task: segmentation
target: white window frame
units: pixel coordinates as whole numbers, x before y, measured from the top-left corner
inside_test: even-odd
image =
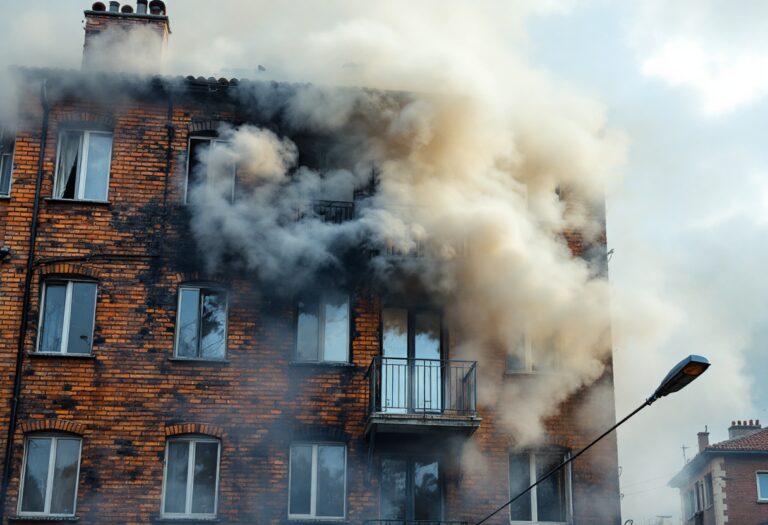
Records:
[[[41,298],[38,326],[38,332],[36,348],[36,353],[47,355],[63,355],[88,356],[93,354],[93,336],[95,329],[96,310],[98,303],[99,287],[96,281],[81,279],[58,279],[54,278],[43,282],[43,290]],[[67,352],[67,347],[69,336],[69,324],[71,319],[72,297],[72,291],[75,283],[88,283],[96,285],[90,341],[90,352],[86,354],[73,353]],[[44,317],[46,306],[47,289],[50,284],[66,284],[64,312],[62,323],[62,333],[60,349],[58,352],[45,352],[40,349],[42,338]]]
[[[288,470],[289,474],[288,487],[288,519],[293,520],[334,521],[342,521],[346,519],[347,505],[347,447],[345,443],[331,442],[297,442],[290,445]],[[344,451],[344,467],[343,516],[316,516],[316,510],[317,488],[317,466],[319,450],[320,446],[331,446],[342,447]],[[311,477],[310,500],[310,514],[290,514],[291,504],[291,477],[293,449],[299,446],[312,446],[312,452]]]
[[[114,133],[110,131],[90,129],[72,128],[61,129],[58,137],[57,154],[54,175],[53,194],[53,198],[59,200],[85,201],[88,202],[108,202],[109,196],[109,189],[111,177],[111,165],[114,143]],[[109,159],[107,167],[107,175],[106,194],[103,200],[84,199],[84,196],[87,177],[87,166],[89,143],[91,134],[97,134],[106,135],[111,138],[110,144]],[[80,160],[76,175],[77,179],[77,187],[75,197],[71,198],[55,195],[59,180],[59,169],[62,141],[63,135],[68,132],[81,132],[83,136],[79,152]]]
[[[318,321],[317,341],[318,355],[317,360],[300,359],[298,348],[298,336],[300,310],[297,304],[296,333],[296,343],[294,351],[294,358],[297,362],[304,363],[350,363],[351,332],[352,322],[351,316],[352,306],[351,302],[352,298],[349,292],[342,290],[326,290],[310,298],[317,301],[318,307],[317,317]],[[325,347],[326,311],[325,307],[326,301],[326,296],[337,294],[346,297],[347,301],[347,327],[346,334],[347,338],[345,352],[345,359],[341,361],[330,360],[326,360],[325,355]]]
[[[163,518],[180,519],[199,519],[204,518],[209,519],[216,518],[218,514],[218,506],[220,475],[221,441],[216,438],[205,436],[180,436],[167,439],[165,450],[165,455],[161,501],[161,515]],[[191,513],[194,484],[194,471],[196,447],[196,443],[216,443],[217,447],[216,474],[214,504],[214,513]],[[166,488],[168,473],[168,455],[169,447],[172,442],[188,442],[188,460],[186,488],[185,513],[169,513],[165,512],[165,504]]]
[[[759,479],[761,475],[768,477],[768,471],[756,471],[756,481],[757,501],[762,502],[768,502],[768,494],[761,494],[760,490],[760,486]]]
[[[211,284],[184,284],[179,286],[178,290],[176,320],[176,331],[174,341],[174,359],[194,361],[226,361],[228,349],[228,328],[229,306],[229,293],[225,288]],[[197,331],[198,333],[198,346],[197,350],[198,356],[194,357],[183,356],[179,354],[179,338],[181,334],[181,327],[179,322],[181,318],[182,290],[197,290],[201,292],[204,290],[210,290],[218,292],[224,295],[225,299],[224,348],[224,355],[219,358],[202,357],[200,354],[201,349],[200,327],[202,316],[199,310]]]
[[[217,144],[231,144],[231,141],[227,140],[223,140],[217,137],[201,135],[191,135],[188,139],[185,177],[184,182],[184,196],[183,203],[186,205],[190,204],[189,199],[189,188],[190,172],[192,157],[192,149],[191,145],[193,140],[205,140],[209,142],[209,149]],[[233,165],[232,182],[232,194],[229,202],[234,202],[235,197],[237,168]],[[208,172],[206,170],[206,182],[207,184],[210,180]]]
[[[47,517],[51,516],[64,517],[68,517],[75,516],[77,508],[77,501],[82,452],[82,438],[63,434],[36,434],[25,436],[24,445],[24,455],[20,481],[20,487],[17,505],[17,514],[20,516],[34,516]],[[57,454],[57,444],[60,439],[78,441],[77,473],[75,483],[73,510],[72,514],[54,514],[50,513],[50,508],[52,497],[53,482],[56,456]],[[52,439],[49,460],[47,482],[45,494],[44,512],[36,512],[22,511],[23,496],[26,473],[28,453],[28,443],[30,439]]]
[[[511,515],[511,507],[507,515],[510,524],[517,525],[567,525],[572,523],[573,519],[573,509],[571,464],[564,466],[565,481],[566,485],[565,503],[567,518],[565,522],[538,521],[537,487],[533,487],[528,493],[531,503],[531,521],[512,520]],[[529,462],[529,484],[533,484],[537,479],[535,458],[536,454],[543,454],[547,452],[545,449],[539,451],[519,452],[511,451],[508,456],[514,454],[527,454]],[[569,451],[562,451],[563,460],[569,459],[571,455]],[[507,470],[508,476],[508,487],[512,487],[512,481],[509,477],[509,463]],[[561,451],[555,451],[559,454]]]
[[[2,170],[4,166],[3,159],[7,157],[8,161],[10,164],[9,176],[8,185],[8,189],[7,193],[0,192],[0,197],[10,197],[12,189],[13,183],[13,170],[15,158],[15,140],[8,142],[13,145],[10,153],[4,153],[0,154],[0,179],[2,176]]]

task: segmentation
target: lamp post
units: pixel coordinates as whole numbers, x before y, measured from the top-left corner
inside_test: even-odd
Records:
[[[481,525],[514,502],[531,491],[535,487],[572,462],[621,425],[640,411],[660,398],[680,390],[690,383],[703,373],[710,365],[709,361],[704,357],[696,355],[689,355],[671,369],[651,396],[646,399],[644,403],[576,453],[568,458],[552,469],[507,502],[476,523],[476,525]]]

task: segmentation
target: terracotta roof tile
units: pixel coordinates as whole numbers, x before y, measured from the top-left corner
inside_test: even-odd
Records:
[[[763,450],[768,452],[768,428],[767,428],[750,435],[719,442],[707,447],[707,449],[722,450],[735,450],[733,451],[744,450],[756,451]]]

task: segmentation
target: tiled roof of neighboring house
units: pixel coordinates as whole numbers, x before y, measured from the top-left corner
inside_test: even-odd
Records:
[[[727,440],[714,444],[706,448],[725,451],[764,451],[768,452],[768,428],[767,428],[746,436]]]

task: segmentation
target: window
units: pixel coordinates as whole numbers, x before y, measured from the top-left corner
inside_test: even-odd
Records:
[[[43,290],[40,326],[40,332],[37,349],[39,353],[84,355],[91,353],[93,336],[97,286],[96,282],[66,281],[53,280],[45,282]]]
[[[768,472],[758,472],[756,475],[757,479],[758,499],[760,501],[768,501]]]
[[[176,349],[175,354],[176,358],[208,360],[224,360],[226,353],[227,321],[227,295],[225,291],[216,288],[195,286],[182,286],[179,291],[179,297],[177,321]]]
[[[107,201],[112,144],[112,133],[100,131],[65,130],[60,134],[56,176],[54,187],[54,198],[80,200]]]
[[[526,335],[522,335],[515,350],[511,353],[507,353],[506,366],[506,372],[532,372],[551,371],[557,367],[557,357],[554,351],[545,344],[532,342],[531,338]]]
[[[219,478],[220,444],[217,439],[202,437],[183,437],[167,441],[163,493],[163,508],[162,513],[164,517],[180,517],[211,518],[216,516]]]
[[[548,478],[510,506],[510,518],[512,522],[567,523],[570,518],[570,468],[566,467]],[[509,471],[510,497],[514,497],[567,458],[568,454],[562,451],[552,450],[527,453],[517,453],[509,455]]]
[[[348,362],[349,358],[350,306],[349,296],[343,293],[335,292],[326,292],[316,297],[301,300],[298,305],[296,357],[298,361],[315,362]]]
[[[289,497],[289,519],[318,518],[336,519],[345,517],[346,469],[346,446],[337,444],[296,444],[290,448]]]
[[[26,438],[24,460],[21,478],[22,482],[18,511],[20,515],[61,516],[72,516],[75,512],[80,460],[81,442],[79,438],[64,436],[38,436]]]
[[[226,146],[229,142],[210,137],[191,137],[189,141],[189,153],[184,203],[190,203],[190,192],[192,188],[206,184],[215,188],[217,192],[226,197],[231,203],[234,199],[236,167],[231,156],[226,154]]]
[[[0,129],[0,196],[8,196],[10,193],[11,177],[13,161],[14,144],[12,138],[5,138],[4,130]]]
[[[714,501],[713,492],[713,482],[712,473],[707,473],[704,478],[704,494],[705,508],[708,508],[712,506]]]
[[[412,521],[439,522],[443,519],[443,485],[440,466],[436,459],[427,457],[398,456],[382,457],[380,479],[380,515],[383,520],[405,520],[408,524]]]

